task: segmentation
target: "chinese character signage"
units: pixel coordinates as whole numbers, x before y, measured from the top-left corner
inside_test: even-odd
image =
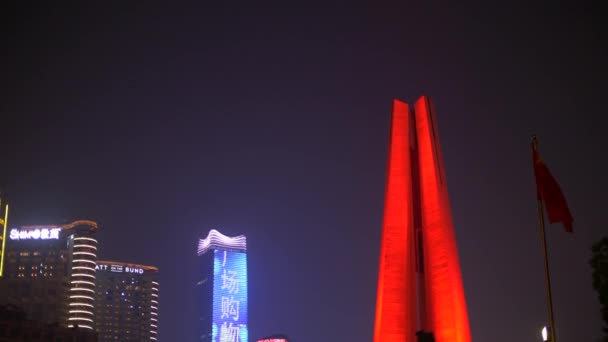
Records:
[[[213,294],[213,315],[212,338],[212,342],[248,342],[247,314],[247,269],[246,254],[241,252],[235,252],[219,250],[214,250],[214,271]]]
[[[41,229],[21,230],[12,228],[10,232],[10,240],[27,240],[32,239],[36,240],[43,239],[41,240],[54,239],[59,239],[59,234],[62,228],[45,228]]]

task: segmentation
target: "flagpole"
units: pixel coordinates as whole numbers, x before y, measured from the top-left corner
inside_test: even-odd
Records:
[[[548,309],[549,323],[550,337],[549,342],[556,342],[555,325],[554,321],[550,275],[547,247],[545,229],[545,224],[543,206],[542,198],[538,195],[537,197],[538,214],[539,220],[540,232],[543,250],[546,294],[547,305]],[[532,147],[533,151],[536,151],[537,143],[536,136],[532,136]],[[536,160],[533,161],[535,164]]]
[[[543,249],[545,281],[549,320],[549,328],[551,337],[550,342],[556,342],[555,327],[553,312],[552,297],[549,266],[547,251],[547,247],[545,229],[543,209],[542,199],[538,199],[538,211],[541,237]]]

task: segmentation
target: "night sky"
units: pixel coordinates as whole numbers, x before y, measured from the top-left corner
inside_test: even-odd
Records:
[[[595,341],[601,335],[599,305],[591,286],[590,245],[606,233],[604,194],[608,191],[605,132],[605,97],[608,92],[607,41],[603,19],[608,14],[583,2],[565,1],[548,7],[508,4],[438,4],[397,2],[360,5],[285,1],[236,3],[200,1],[194,5],[106,2],[73,7],[58,4],[2,9],[0,71],[0,187],[11,204],[10,225],[58,223],[81,218],[99,222],[100,258],[159,266],[160,270],[160,338],[165,341],[193,341],[196,303],[190,300],[194,284],[197,240],[213,227],[228,235],[247,234],[248,243],[250,339],[283,332],[297,341],[372,341],[390,112],[393,98],[412,102],[422,94],[429,94],[435,103],[473,337],[475,341],[540,341],[539,330],[547,322],[543,270],[530,151],[530,135],[537,133],[540,153],[563,187],[574,217],[574,234],[567,234],[559,224],[547,227],[558,336],[561,341]]]

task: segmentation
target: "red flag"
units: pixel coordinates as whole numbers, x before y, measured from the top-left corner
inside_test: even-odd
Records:
[[[573,219],[568,206],[564,195],[559,185],[541,158],[536,148],[536,140],[534,139],[532,146],[532,150],[533,164],[537,190],[537,198],[545,203],[548,219],[550,223],[555,223],[562,222],[567,232],[572,232],[572,225]]]

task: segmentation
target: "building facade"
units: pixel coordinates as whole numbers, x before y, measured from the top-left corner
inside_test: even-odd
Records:
[[[87,220],[79,220],[67,224],[57,225],[26,226],[9,229],[5,241],[3,276],[0,280],[0,304],[9,305],[19,308],[24,312],[26,319],[46,324],[58,324],[62,326],[75,327],[94,330],[94,309],[97,249],[97,241],[94,237],[98,228],[97,223]]]
[[[440,147],[435,114],[430,100],[426,95],[416,101],[413,107],[399,100],[394,101],[391,119],[388,164],[377,295],[374,342],[414,342],[418,337],[429,336],[438,342],[470,342],[471,338],[464,291],[448,194],[446,177]]]
[[[158,340],[159,304],[159,294],[158,267],[111,261],[98,261],[96,268],[97,273],[96,280],[97,293],[95,306],[96,316],[96,326],[99,341],[154,341]]]
[[[196,340],[207,342],[248,342],[248,312],[246,236],[227,237],[216,230],[211,230],[206,238],[199,240],[197,253],[199,262],[198,279],[196,286],[196,304],[198,308],[197,333]]]

